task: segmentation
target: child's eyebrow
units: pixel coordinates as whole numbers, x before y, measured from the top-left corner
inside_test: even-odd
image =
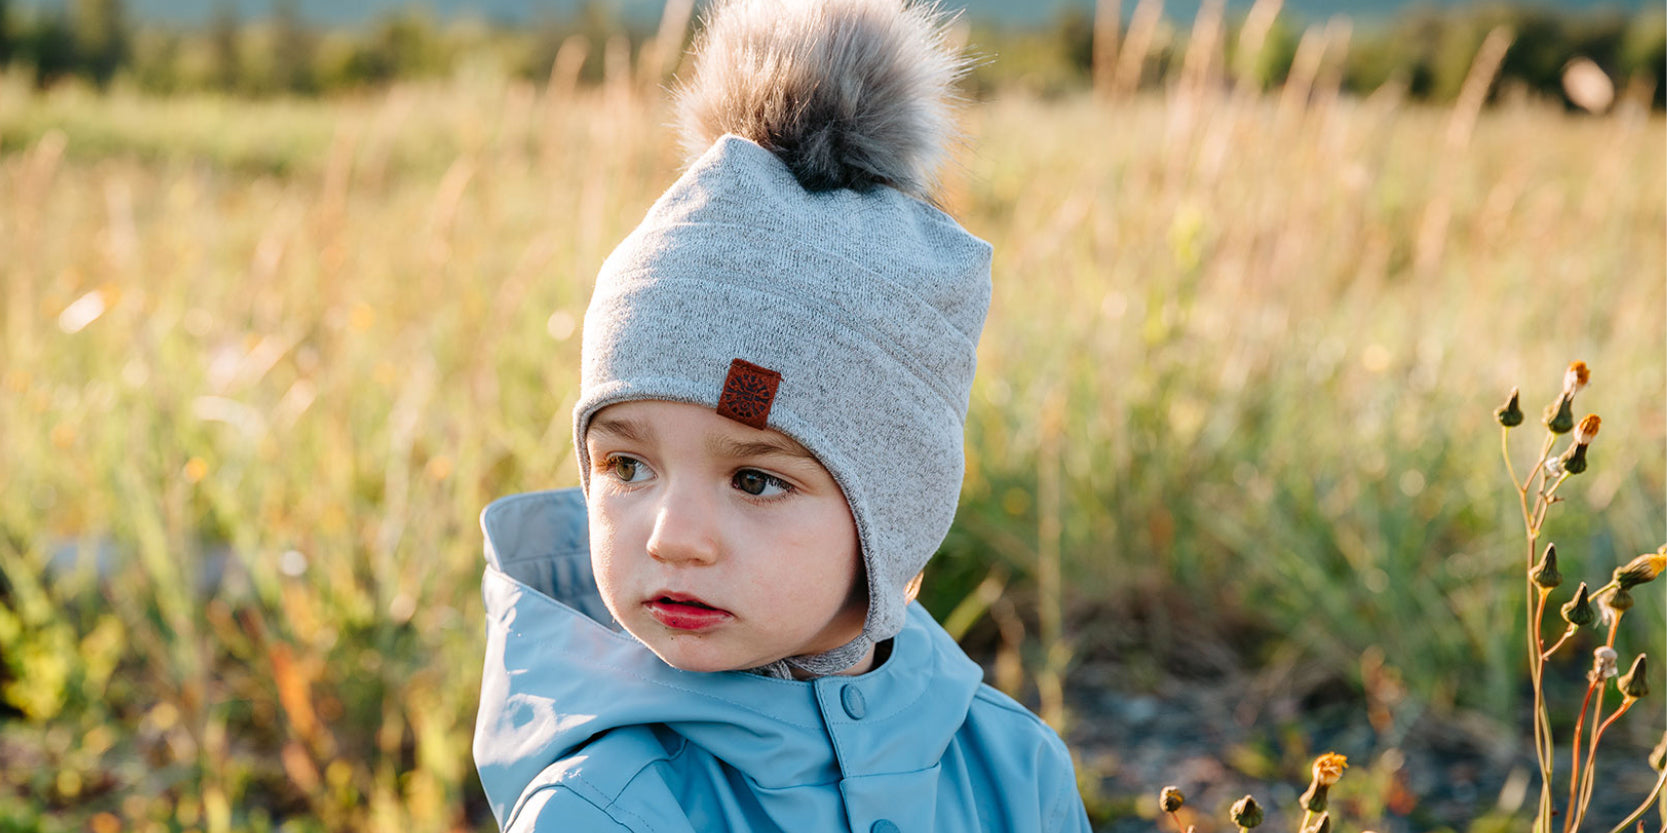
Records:
[[[758,440],[743,440],[720,436],[708,436],[705,442],[706,451],[712,455],[732,459],[776,455],[786,456],[816,461],[814,455],[797,443],[785,438],[772,437]],[[630,443],[645,443],[652,432],[644,421],[618,417],[600,416],[593,419],[587,430]]]
[[[709,436],[706,441],[707,452],[717,456],[732,459],[741,459],[760,456],[779,455],[805,459],[814,461],[816,458],[804,447],[789,440],[773,438],[762,440],[738,440],[733,438],[717,436]]]
[[[637,420],[600,416],[592,420],[587,431],[601,433],[626,442],[641,443],[646,441],[646,437],[649,433],[643,423]]]

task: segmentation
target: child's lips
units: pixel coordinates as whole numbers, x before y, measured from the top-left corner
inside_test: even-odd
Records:
[[[658,594],[644,603],[649,613],[664,626],[678,630],[695,631],[712,628],[733,617],[730,612],[712,606],[691,595],[674,593]]]

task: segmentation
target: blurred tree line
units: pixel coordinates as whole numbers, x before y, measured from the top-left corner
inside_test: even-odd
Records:
[[[0,65],[23,69],[41,86],[76,77],[102,87],[120,79],[156,93],[211,89],[240,95],[321,94],[378,86],[395,80],[446,76],[477,62],[506,74],[540,80],[549,77],[559,49],[570,41],[586,44],[577,77],[581,83],[598,83],[604,74],[603,43],[622,36],[634,51],[654,35],[653,27],[622,19],[612,4],[591,0],[573,17],[547,17],[511,26],[467,18],[441,22],[421,7],[394,11],[356,28],[324,28],[302,19],[293,0],[274,0],[266,16],[244,20],[230,3],[222,2],[205,25],[190,28],[160,26],[132,20],[122,0],[72,0],[56,9],[21,8],[12,0],[0,0]],[[1643,85],[1659,109],[1667,100],[1667,16],[1660,8],[1631,13],[1614,10],[1574,13],[1539,7],[1497,3],[1457,9],[1420,8],[1353,34],[1341,70],[1344,91],[1366,94],[1389,82],[1399,83],[1415,98],[1444,104],[1455,97],[1486,33],[1506,25],[1515,35],[1500,72],[1501,87],[1561,98],[1561,71],[1575,57],[1589,58],[1619,86]],[[975,95],[1014,85],[1051,95],[1088,87],[1091,82],[1095,23],[1091,10],[1073,7],[1044,29],[1012,30],[973,23],[970,39],[977,52],[995,59],[981,64],[972,76]],[[1252,68],[1256,80],[1267,87],[1279,86],[1291,70],[1306,22],[1285,14],[1275,21]],[[1166,22],[1151,43],[1142,85],[1161,85],[1179,67],[1186,48],[1186,28]],[[1239,41],[1234,30],[1225,39],[1230,52]]]
[[[1498,91],[1524,90],[1548,97],[1563,98],[1562,75],[1569,62],[1582,56],[1597,64],[1618,87],[1641,84],[1658,110],[1667,102],[1667,14],[1661,7],[1631,14],[1612,8],[1578,13],[1505,2],[1485,2],[1459,8],[1416,7],[1387,22],[1354,29],[1340,68],[1342,90],[1364,96],[1387,83],[1402,84],[1413,99],[1450,104],[1456,97],[1486,35],[1496,27],[1505,27],[1515,35],[1499,72]],[[1095,21],[1091,10],[1074,8],[1059,16],[1049,31],[1010,34],[976,28],[973,40],[1001,59],[974,78],[982,88],[1017,81],[1050,94],[1090,85],[1095,51]],[[1285,14],[1274,19],[1256,56],[1235,56],[1244,17],[1231,21],[1225,40],[1228,67],[1246,65],[1252,80],[1267,88],[1281,86],[1292,69],[1305,29],[1326,24]],[[1189,31],[1166,21],[1153,36],[1142,86],[1161,85],[1182,68]]]

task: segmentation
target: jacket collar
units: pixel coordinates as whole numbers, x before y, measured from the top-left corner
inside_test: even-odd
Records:
[[[865,675],[793,682],[745,672],[691,673],[667,665],[612,621],[598,593],[590,566],[586,513],[580,489],[514,495],[494,502],[481,514],[488,565],[483,583],[488,629],[488,643],[474,747],[475,760],[494,813],[504,819],[528,784],[548,765],[563,759],[603,732],[627,726],[660,724],[738,770],[764,789],[839,782],[842,778],[923,769],[936,764],[964,719],[983,674],[917,603],[885,664]]]

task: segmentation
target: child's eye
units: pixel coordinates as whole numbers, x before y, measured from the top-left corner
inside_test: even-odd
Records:
[[[599,468],[602,472],[622,482],[637,482],[647,479],[649,473],[646,466],[640,461],[630,457],[619,455],[609,455],[601,461]]]
[[[732,485],[747,494],[760,497],[771,497],[792,491],[792,486],[779,478],[754,469],[742,469],[732,476]]]

